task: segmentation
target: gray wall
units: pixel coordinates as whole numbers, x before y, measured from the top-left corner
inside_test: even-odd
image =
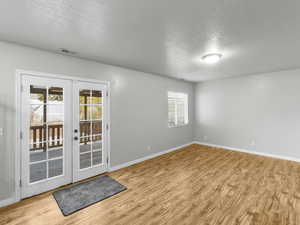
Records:
[[[20,69],[68,75],[110,81],[112,86],[111,93],[111,164],[113,166],[133,160],[164,150],[185,144],[193,140],[194,96],[194,84],[135,71],[74,58],[29,48],[6,43],[0,41],[0,127],[4,127],[4,136],[0,136],[0,200],[8,198],[14,195],[14,158],[16,138],[15,127],[16,127],[15,118],[16,111],[15,100],[15,70]],[[179,128],[168,128],[167,123],[167,90],[185,92],[189,94],[189,115],[190,121],[189,125]],[[149,144],[151,146],[151,150],[146,149]]]
[[[198,83],[195,89],[195,105],[196,109],[195,118],[195,139],[199,141],[219,145],[238,148],[281,156],[300,158],[300,70],[286,71],[248,76]]]

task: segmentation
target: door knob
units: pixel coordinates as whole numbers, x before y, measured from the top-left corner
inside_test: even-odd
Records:
[[[78,130],[76,129],[75,128],[74,133],[78,133]]]
[[[77,142],[78,138],[79,137],[74,137],[74,141],[75,139]]]

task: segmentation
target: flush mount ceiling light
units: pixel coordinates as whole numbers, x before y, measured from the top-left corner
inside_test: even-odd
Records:
[[[222,58],[222,54],[218,53],[212,53],[210,54],[204,55],[202,58],[203,61],[208,64],[213,64],[218,63],[221,59]]]

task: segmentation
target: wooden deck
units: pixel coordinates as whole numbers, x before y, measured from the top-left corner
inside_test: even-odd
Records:
[[[300,225],[300,163],[235,152],[197,145],[192,145],[186,148],[107,174],[126,186],[128,190],[82,210],[68,217],[63,216],[50,192],[33,197],[11,206],[0,209],[0,224],[15,225],[47,225],[51,224],[60,225],[83,225],[88,224],[111,225],[159,225],[163,224],[176,225]]]

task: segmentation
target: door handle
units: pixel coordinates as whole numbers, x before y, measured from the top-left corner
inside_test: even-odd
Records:
[[[75,139],[73,140],[76,140],[77,142],[78,138],[77,136],[73,138]]]

